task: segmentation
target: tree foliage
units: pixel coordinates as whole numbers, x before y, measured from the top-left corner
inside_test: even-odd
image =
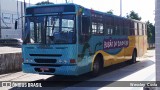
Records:
[[[50,4],[54,4],[54,3],[46,1],[44,1],[36,3],[36,5],[45,5]]]
[[[146,22],[147,26],[147,30],[148,42],[151,43],[155,43],[155,26],[151,23],[148,21]]]
[[[109,10],[108,12],[107,10],[107,13],[113,15],[113,10]]]
[[[131,10],[129,15],[127,15],[127,18],[132,19],[139,20],[140,22],[141,18],[138,14],[139,13],[137,13],[132,10],[132,12]]]

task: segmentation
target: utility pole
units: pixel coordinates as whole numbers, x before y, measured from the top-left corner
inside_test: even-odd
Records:
[[[49,0],[47,0],[47,1],[49,5]]]
[[[30,5],[30,0],[29,1],[29,7]]]
[[[2,21],[1,17],[2,19],[1,14],[1,7],[2,9],[1,4],[1,0],[0,1],[0,39],[1,37],[1,19]]]
[[[122,0],[120,0],[120,16],[122,16]]]
[[[24,1],[24,15],[26,12],[26,4],[25,0]]]
[[[160,64],[160,58],[159,60],[160,56],[159,54],[160,52],[160,46],[159,48],[160,44],[158,39],[160,38],[160,33],[159,35],[160,31],[159,32],[160,28],[160,25],[159,27],[160,23],[160,0],[155,0],[155,24],[156,38],[156,45],[155,43],[156,47],[155,45],[156,49],[155,48],[156,52],[156,81],[160,81],[160,70],[159,72]],[[160,88],[160,87],[158,87],[154,90],[159,90]]]
[[[66,2],[67,4],[68,2],[69,1],[65,0]]]
[[[25,2],[21,2],[21,17],[23,17],[25,15],[26,11],[26,4],[25,0],[23,1]],[[22,39],[24,39],[23,35],[24,29],[24,25],[25,19],[23,18],[21,19],[22,29]]]
[[[19,18],[19,1],[17,0],[17,18]],[[17,25],[19,29],[19,22]]]

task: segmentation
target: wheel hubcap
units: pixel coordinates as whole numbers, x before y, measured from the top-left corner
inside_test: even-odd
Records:
[[[98,72],[99,68],[99,64],[96,62],[95,62],[93,67],[95,72]]]

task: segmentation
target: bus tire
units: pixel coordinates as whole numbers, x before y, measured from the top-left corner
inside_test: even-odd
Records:
[[[100,57],[96,57],[95,62],[94,60],[93,67],[92,76],[97,76],[101,73],[102,69],[103,68],[102,63],[100,59]]]
[[[127,64],[132,64],[136,63],[136,59],[137,55],[136,54],[136,50],[134,50],[132,54],[132,59],[128,61],[127,60]]]

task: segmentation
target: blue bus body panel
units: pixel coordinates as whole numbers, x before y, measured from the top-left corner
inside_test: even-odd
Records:
[[[80,61],[81,59],[80,57],[78,60],[77,56],[78,54],[77,49],[77,45],[73,44],[69,44],[67,45],[52,45],[48,46],[34,45],[23,45],[22,49],[24,62],[22,64],[22,68],[23,72],[28,73],[34,73],[45,74],[62,75],[79,75],[90,71],[91,63],[91,61],[89,64],[89,58],[88,61],[84,60]],[[54,70],[50,72],[38,72],[35,70],[36,68],[41,69],[46,68]],[[75,59],[76,61],[76,63],[75,64],[71,64],[70,61],[70,59]],[[65,60],[67,62],[61,62]]]
[[[111,61],[112,59],[111,66],[116,61],[120,60],[125,59],[125,51],[124,49],[129,50],[132,52],[132,49],[125,49],[130,46],[135,46],[134,43],[131,45],[128,35],[121,35],[122,33],[117,34],[113,33],[113,30],[115,30],[115,26],[114,28],[109,26],[109,27],[104,25],[104,21],[106,20],[105,16],[111,17],[114,19],[113,20],[117,18],[127,20],[131,20],[126,18],[115,16],[117,15],[112,15],[90,9],[85,8],[79,5],[73,4],[60,4],[56,5],[55,4],[51,5],[46,5],[29,7],[25,10],[31,11],[27,13],[26,12],[26,16],[31,16],[34,12],[35,16],[52,15],[67,15],[72,14],[76,16],[75,23],[76,29],[75,27],[76,33],[76,44],[58,44],[50,45],[32,44],[23,45],[22,48],[22,53],[24,61],[22,65],[22,68],[23,72],[30,73],[46,74],[59,75],[78,75],[86,73],[91,71],[92,70],[92,66],[95,56],[96,58],[96,53],[100,53],[98,52],[101,51],[105,53],[103,58],[105,62],[104,63],[104,64],[110,60]],[[98,29],[97,29],[96,33],[91,31],[87,34],[83,34],[81,29],[83,29],[81,25],[83,21],[78,21],[81,20],[82,16],[89,17],[91,18],[91,20],[98,17],[103,20],[100,23],[98,18],[96,21],[97,25],[100,24],[103,24],[103,32],[98,32],[97,34]],[[51,9],[49,8],[47,13],[46,7],[50,7],[54,6],[58,8]],[[59,6],[65,10],[60,11],[59,9],[58,5]],[[72,6],[76,9],[71,8],[67,8],[67,6]],[[71,63],[69,62],[75,59],[75,63]],[[35,8],[37,13],[36,13],[31,10]],[[107,55],[113,57],[111,58],[107,59]],[[44,8],[44,13],[43,10],[38,8]],[[127,54],[126,55],[130,56],[131,55]],[[92,21],[95,23],[95,20]],[[111,35],[111,31],[112,29],[112,33]],[[47,71],[49,68],[49,72]],[[78,16],[81,15],[81,17]],[[89,27],[92,28],[92,26]],[[91,16],[93,15],[94,17]],[[97,26],[95,27],[98,28]]]

